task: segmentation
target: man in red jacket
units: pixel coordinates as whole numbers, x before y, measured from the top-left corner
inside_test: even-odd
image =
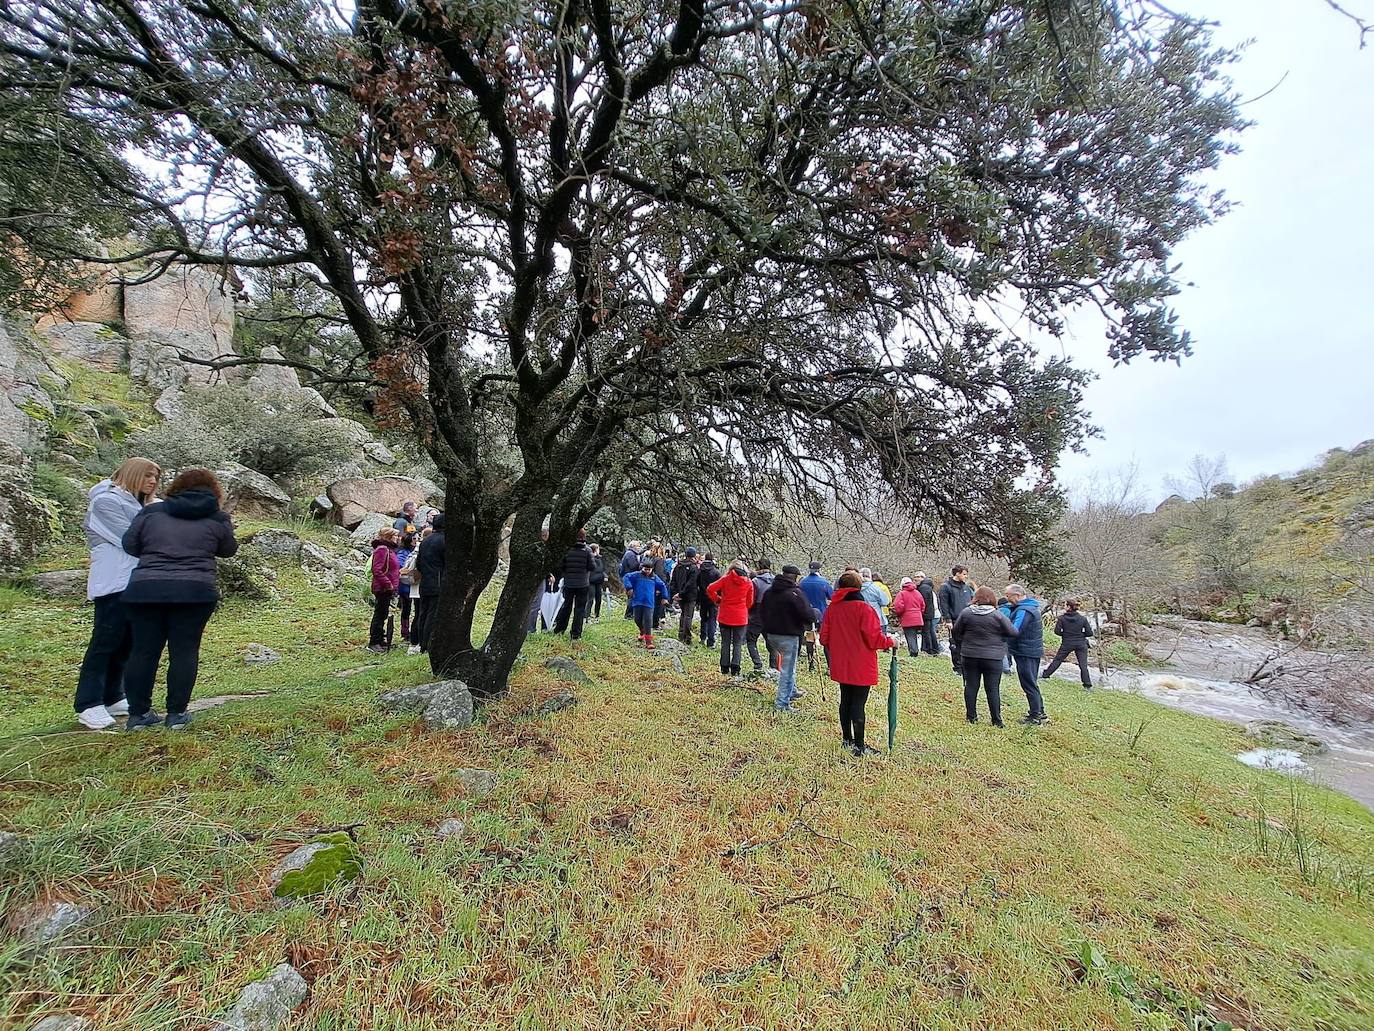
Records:
[[[898,643],[885,633],[874,609],[861,594],[862,578],[857,572],[847,572],[839,579],[838,588],[821,622],[820,637],[822,645],[828,649],[830,677],[840,686],[839,717],[844,746],[858,756],[877,752],[865,746],[865,707],[869,692],[879,679],[877,655],[879,651],[896,648]]]

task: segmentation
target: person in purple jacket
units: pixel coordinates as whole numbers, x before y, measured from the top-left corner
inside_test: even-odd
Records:
[[[379,653],[388,651],[386,639],[386,624],[392,601],[400,588],[400,564],[398,555],[401,533],[393,527],[387,527],[379,531],[373,542],[371,565],[372,576],[371,589],[374,599],[374,608],[369,633],[368,650]]]

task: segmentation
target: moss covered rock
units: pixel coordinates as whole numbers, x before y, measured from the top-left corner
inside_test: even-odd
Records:
[[[272,872],[275,883],[274,896],[285,899],[310,897],[319,894],[338,882],[355,880],[362,872],[361,856],[354,841],[345,833],[339,832],[321,837],[297,849],[285,858]]]

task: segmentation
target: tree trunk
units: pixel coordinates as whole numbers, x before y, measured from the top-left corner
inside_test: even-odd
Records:
[[[472,629],[479,600],[497,568],[505,514],[477,510],[468,499],[449,496],[446,506],[456,517],[452,531],[446,522],[446,567],[438,609],[431,629],[429,655],[434,675],[462,680],[477,698],[497,698],[507,691],[509,674],[526,637],[529,609],[546,571],[547,550],[539,536],[544,513],[529,505],[518,512],[511,533],[510,566],[497,606],[492,628],[480,647],[473,646]]]

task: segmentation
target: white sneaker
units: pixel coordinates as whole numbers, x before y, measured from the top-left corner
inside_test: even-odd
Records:
[[[408,655],[415,655],[420,653],[420,647],[417,645],[412,645],[408,647],[407,652]]]
[[[84,710],[77,715],[78,721],[88,729],[97,730],[103,730],[115,724],[115,719],[109,714],[104,706],[97,705]]]
[[[122,699],[111,705],[105,706],[105,711],[111,716],[115,716],[128,715],[129,707],[127,699]]]

